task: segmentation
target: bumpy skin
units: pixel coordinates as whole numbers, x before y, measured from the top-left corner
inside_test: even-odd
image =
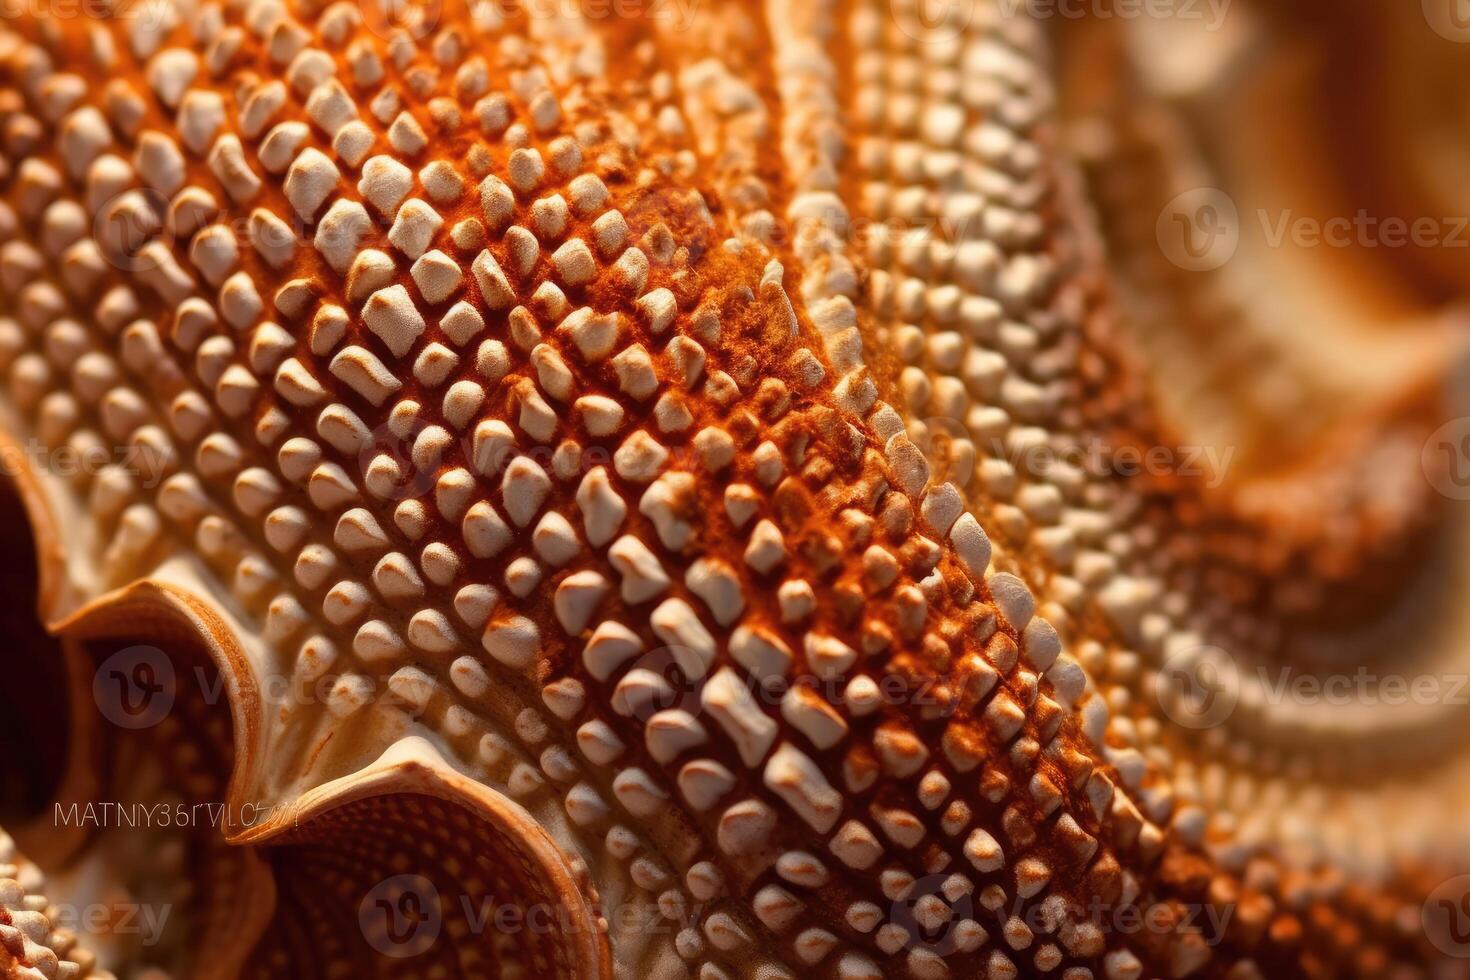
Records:
[[[161,782],[173,800],[227,802],[226,825],[178,832],[188,857],[161,868],[124,829],[68,842],[61,863],[99,867],[131,894],[178,881],[189,925],[162,944],[64,963],[71,946],[33,922],[20,946],[0,931],[13,976],[130,975],[145,966],[187,976],[937,977],[1452,976],[1419,926],[1420,902],[1466,852],[1453,760],[1425,780],[1426,811],[1387,775],[1340,784],[1341,744],[1387,754],[1404,738],[1394,719],[1276,719],[1244,689],[1241,712],[1203,737],[1175,729],[1156,695],[1160,665],[1208,642],[1242,643],[1263,660],[1284,656],[1278,620],[1250,584],[1313,579],[1314,528],[1282,542],[1276,520],[1178,477],[1140,481],[1076,464],[1078,445],[1161,440],[1145,375],[1131,369],[1079,178],[1062,163],[1045,43],[1023,8],[954,5],[938,24],[903,4],[792,2],[651,8],[639,19],[575,5],[413,9],[171,1],[70,20],[16,19],[0,36],[2,422],[23,456],[67,446],[107,462],[74,475],[32,464],[16,477],[37,537],[43,621],[62,638],[74,728],[86,717],[95,666],[125,639],[164,645],[180,691],[166,721],[144,731],[74,739],[59,799],[113,798]],[[432,882],[440,932],[413,957],[392,956],[363,923],[385,879]],[[1342,564],[1366,566],[1411,527],[1408,506],[1327,542]],[[556,908],[550,929],[485,929],[464,896]],[[1418,388],[1393,417],[1422,443],[1433,401]],[[202,696],[181,679],[213,673],[224,697]],[[116,739],[147,777],[95,748]]]
[[[75,947],[75,937],[65,936],[52,929],[47,913],[49,904],[41,890],[45,878],[37,868],[18,853],[14,841],[7,835],[0,835],[0,898],[4,911],[0,933],[0,967],[5,968],[5,976],[33,980],[38,978],[62,976],[79,977],[93,973],[94,958],[83,948]]]

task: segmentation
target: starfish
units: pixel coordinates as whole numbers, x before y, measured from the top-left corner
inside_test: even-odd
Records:
[[[1455,487],[1454,318],[1362,278],[1375,300],[1343,301],[1321,253],[1273,248],[1241,214],[1283,185],[1251,139],[1223,151],[1210,123],[1268,90],[1283,132],[1314,124],[1302,51],[1331,52],[1307,10],[1234,12],[1222,31],[1180,18],[1053,24],[1035,3],[830,0],[641,5],[117,0],[73,16],[23,14],[0,25],[0,439],[14,487],[5,504],[15,646],[5,656],[7,782],[0,849],[0,971],[11,978],[412,976],[986,978],[1464,976],[1467,834],[1455,699],[1391,701],[1385,675],[1437,682],[1456,676],[1463,642]],[[1347,662],[1369,679],[1350,705],[1282,696],[1275,682],[1340,680]],[[1174,216],[1188,236],[1227,230],[1228,261],[1173,243]]]

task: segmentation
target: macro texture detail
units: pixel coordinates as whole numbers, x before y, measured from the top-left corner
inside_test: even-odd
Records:
[[[1303,271],[1279,327],[1239,270],[1269,264],[1246,243],[1226,270],[1192,273],[1158,252],[1155,219],[1176,193],[1257,173],[1189,127],[1192,103],[1160,77],[1176,44],[1116,22],[1049,31],[1026,3],[822,0],[639,5],[640,17],[586,3],[103,0],[85,15],[0,21],[0,418],[13,601],[15,652],[0,652],[20,736],[2,742],[33,796],[0,833],[0,976],[38,980],[276,977],[841,978],[1451,978],[1469,973],[1435,936],[1431,892],[1470,865],[1461,702],[1282,705],[1267,678],[1362,664],[1435,677],[1470,668],[1461,524],[1419,450],[1453,410],[1446,389],[1463,344],[1439,322],[1405,325],[1392,341],[1332,311]],[[1242,447],[1227,476],[1179,455],[1135,473],[1117,459],[1191,441]],[[65,922],[87,901],[172,912],[99,937]],[[143,831],[94,816],[89,800],[165,804],[173,818]]]

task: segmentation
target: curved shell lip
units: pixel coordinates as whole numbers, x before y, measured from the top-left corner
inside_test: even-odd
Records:
[[[142,608],[155,612],[192,633],[218,670],[231,717],[234,757],[226,794],[229,801],[238,802],[254,779],[258,762],[257,743],[261,730],[262,704],[253,669],[228,624],[202,598],[181,587],[147,577],[96,598],[46,627],[61,640],[87,640],[114,636],[121,632],[116,625],[119,619]]]
[[[65,537],[45,486],[29,455],[6,426],[0,424],[0,478],[9,479],[16,490],[31,531],[37,574],[36,613],[45,630],[63,644],[116,636],[126,631],[115,624],[139,607],[154,611],[191,633],[220,672],[231,715],[234,757],[227,796],[237,799],[254,776],[262,706],[252,670],[233,632],[206,599],[178,586],[148,576],[90,599],[68,591]],[[76,780],[79,758],[70,754],[66,761],[67,780]],[[70,662],[75,654],[62,649],[58,654]],[[74,687],[81,681],[75,677],[67,682]],[[67,664],[68,673],[80,661]]]
[[[0,424],[0,477],[13,481],[32,533],[37,575],[37,615],[46,630],[60,641],[99,639],[123,633],[114,625],[132,610],[145,607],[190,632],[219,671],[230,711],[235,755],[226,793],[230,802],[238,802],[256,775],[263,706],[254,671],[232,629],[206,596],[149,575],[89,599],[69,591],[63,530],[35,465],[7,426]]]
[[[365,799],[396,794],[425,795],[458,805],[511,836],[530,858],[545,885],[571,916],[570,944],[576,977],[594,980],[613,977],[610,945],[598,916],[574,874],[566,852],[525,809],[496,790],[453,769],[427,739],[413,734],[398,739],[373,764],[309,790],[258,824],[228,836],[231,844],[266,846],[290,836],[293,831],[334,810]]]
[[[18,493],[31,530],[36,559],[37,585],[37,614],[49,631],[55,632],[55,621],[64,615],[62,611],[74,598],[63,595],[67,582],[65,570],[64,541],[60,526],[39,476],[20,443],[5,426],[0,425],[0,476],[11,481]]]
[[[101,776],[93,762],[90,747],[98,734],[95,714],[85,710],[91,692],[83,677],[90,658],[78,640],[60,639],[57,653],[63,670],[62,697],[71,716],[68,742],[59,763],[60,772],[51,797],[60,800],[96,798]],[[89,835],[87,829],[80,824],[45,818],[43,810],[8,820],[4,829],[24,842],[27,857],[38,863],[64,863],[85,845]]]
[[[230,713],[235,753],[226,792],[232,822],[258,774],[260,755],[257,748],[263,725],[263,707],[253,668],[230,624],[213,608],[208,598],[175,584],[147,576],[88,600],[68,593],[64,534],[40,477],[15,438],[0,425],[0,457],[20,461],[4,474],[14,482],[32,532],[36,556],[38,616],[48,632],[62,642],[76,643],[120,635],[138,627],[127,619],[144,609],[190,633],[219,670]],[[241,847],[265,846],[315,817],[364,798],[401,793],[423,794],[454,803],[509,834],[533,861],[544,882],[572,916],[570,953],[578,977],[612,978],[611,947],[596,913],[571,869],[566,853],[526,810],[493,789],[457,772],[423,738],[411,736],[400,739],[370,766],[314,788],[274,810],[271,818],[249,827],[233,822],[222,828],[225,842]],[[257,922],[239,932],[243,935],[260,933],[276,906],[273,875],[266,874],[263,883],[269,894],[255,905]],[[245,942],[237,951],[241,964],[251,944]],[[66,768],[74,771],[77,760],[70,759]],[[145,626],[140,632],[145,639],[151,631]]]
[[[143,609],[192,636],[219,672],[231,719],[234,755],[226,791],[227,800],[238,801],[253,777],[257,759],[255,748],[260,727],[260,699],[253,673],[231,629],[206,600],[181,587],[147,577],[88,601],[60,618],[47,619],[42,608],[44,626],[64,646],[60,653],[66,659],[72,709],[90,695],[90,685],[75,672],[91,662],[79,644],[135,631],[145,640],[157,630],[157,623],[140,627],[134,616]],[[196,975],[207,980],[219,980],[238,975],[273,915],[277,904],[275,880],[262,861],[252,862],[239,887],[257,897],[237,904],[238,917],[222,943],[214,946],[211,962],[196,966]],[[97,774],[83,771],[86,761],[80,753],[68,752],[63,785],[75,786],[94,778]],[[33,522],[43,577],[48,561],[41,553],[41,534]],[[28,517],[35,523],[38,512],[50,516],[43,505],[33,510],[27,500]],[[232,814],[240,812],[237,804],[225,809]],[[227,827],[223,840],[231,843]]]
[[[318,817],[362,799],[397,794],[422,794],[456,804],[511,836],[529,857],[546,886],[571,916],[569,950],[578,978],[612,978],[611,948],[596,912],[574,874],[566,852],[525,809],[497,791],[453,769],[422,736],[404,736],[388,748],[375,762],[353,773],[314,787],[271,811],[270,817],[254,825],[229,824],[222,828],[225,842],[248,849],[267,847]],[[62,640],[77,642],[119,634],[119,619],[147,608],[193,633],[220,671],[231,714],[236,751],[227,791],[227,814],[240,814],[247,788],[254,784],[259,758],[254,748],[261,725],[261,702],[251,668],[229,625],[203,599],[186,589],[155,579],[143,579],[94,599],[47,627]],[[270,895],[257,906],[262,930],[276,906],[273,876],[268,874]]]

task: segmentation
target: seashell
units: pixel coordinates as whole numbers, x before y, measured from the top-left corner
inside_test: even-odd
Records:
[[[608,12],[595,5],[162,0],[70,18],[26,12],[0,23],[0,423],[9,643],[0,653],[1,757],[0,974],[19,979],[285,977],[1016,978],[1459,976],[1468,841],[1458,693],[1392,698],[1387,681],[1451,685],[1465,675],[1460,443],[1447,365],[1460,348],[1436,310],[1382,339],[1388,305],[1343,307],[1319,254],[1278,257],[1238,227],[1240,264],[1193,268],[1150,243],[1210,176],[1240,194],[1298,176],[1196,128],[1195,109],[1240,93],[1240,61],[1314,32],[1246,5],[1223,33],[1098,17],[1056,32],[1037,4],[789,3]],[[1348,663],[1368,680],[1343,704],[1326,694]],[[1438,255],[1436,284],[1464,273]],[[1311,110],[1294,90],[1280,118]]]

